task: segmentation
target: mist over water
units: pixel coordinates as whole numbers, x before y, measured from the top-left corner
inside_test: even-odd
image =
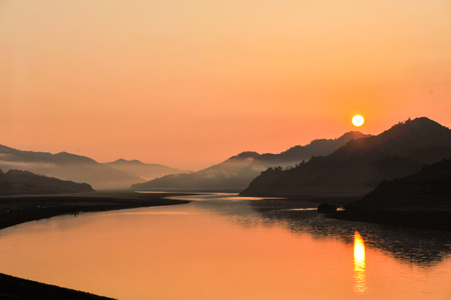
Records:
[[[23,224],[0,231],[1,272],[17,276],[121,299],[342,299],[450,299],[451,291],[448,282],[451,277],[451,236],[445,232],[398,229],[390,227],[328,219],[312,210],[312,204],[307,202],[299,205],[298,209],[272,209],[271,202],[237,197],[233,194],[205,194],[189,196],[192,204],[166,206],[65,216]]]

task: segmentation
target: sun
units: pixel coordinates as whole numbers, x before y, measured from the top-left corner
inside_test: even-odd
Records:
[[[352,122],[354,126],[358,127],[362,126],[364,122],[364,118],[360,115],[356,115],[352,118]]]

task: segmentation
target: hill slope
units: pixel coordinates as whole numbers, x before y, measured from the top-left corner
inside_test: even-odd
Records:
[[[253,180],[249,186],[240,194],[251,196],[291,196],[295,195],[324,196],[350,196],[363,195],[371,191],[379,182],[405,176],[419,171],[425,163],[435,162],[447,158],[451,158],[451,130],[425,117],[397,124],[380,135],[353,140],[328,156],[314,157],[309,161],[289,170],[283,170],[279,168],[267,170]]]
[[[365,135],[359,132],[349,132],[337,139],[326,139],[316,140],[305,146],[295,146],[286,151],[279,154],[265,154],[261,155],[256,152],[244,152],[232,157],[221,163],[193,173],[187,174],[178,174],[170,175],[155,179],[148,182],[133,185],[131,189],[138,190],[203,190],[241,191],[261,172],[267,168],[273,166],[290,166],[309,159],[314,155],[319,155],[331,153],[341,146],[353,139],[364,137]]]
[[[451,231],[451,160],[447,159],[425,167],[419,172],[406,177],[389,181],[385,181],[378,185],[375,189],[360,200],[351,203],[344,207],[345,211],[333,214],[332,217],[343,219],[363,221],[393,225],[434,229],[445,230]]]
[[[81,183],[76,183],[69,181],[65,181],[54,178],[38,175],[32,173],[27,171],[14,170],[10,170],[6,173],[3,173],[0,169],[0,195],[10,195],[45,194],[66,193],[89,192],[94,191],[89,184]]]
[[[451,213],[451,159],[443,160],[434,164],[425,166],[420,172],[398,179],[390,181],[385,181],[379,184],[376,189],[368,194],[360,200],[345,206],[345,209],[349,211],[362,211],[393,210],[397,209],[410,210],[424,209],[431,210],[440,210],[447,208]]]

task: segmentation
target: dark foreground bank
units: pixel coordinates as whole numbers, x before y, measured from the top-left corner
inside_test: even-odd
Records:
[[[0,299],[29,300],[59,300],[63,299],[68,300],[102,300],[113,299],[111,298],[103,297],[79,291],[72,290],[51,285],[44,284],[32,281],[16,278],[8,275],[0,274]]]
[[[158,193],[152,194],[128,192],[116,192],[106,193],[94,192],[96,193],[40,196],[20,196],[0,197],[0,229],[12,226],[29,221],[37,220],[65,214],[77,214],[81,212],[91,212],[133,208],[165,205],[169,205],[189,203],[189,201],[164,199],[165,196],[174,196],[182,194],[166,193]],[[23,300],[42,299],[50,300],[57,299],[78,299],[82,300],[97,299],[112,299],[83,292],[63,288],[22,279],[2,274],[0,274],[0,299],[19,299]]]

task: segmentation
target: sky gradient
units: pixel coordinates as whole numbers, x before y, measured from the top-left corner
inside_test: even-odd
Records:
[[[426,116],[446,126],[451,127],[451,0],[382,0],[378,1],[332,0],[305,1],[233,0],[226,1],[176,0],[153,1],[69,0],[42,0],[38,1],[0,0],[0,144],[23,150],[58,152],[65,151],[90,157],[102,162],[125,158],[195,170],[220,162],[244,150],[276,153],[317,138],[333,138],[354,129],[350,119],[357,113],[365,117],[365,124],[357,130],[376,135],[398,122],[411,118]]]

